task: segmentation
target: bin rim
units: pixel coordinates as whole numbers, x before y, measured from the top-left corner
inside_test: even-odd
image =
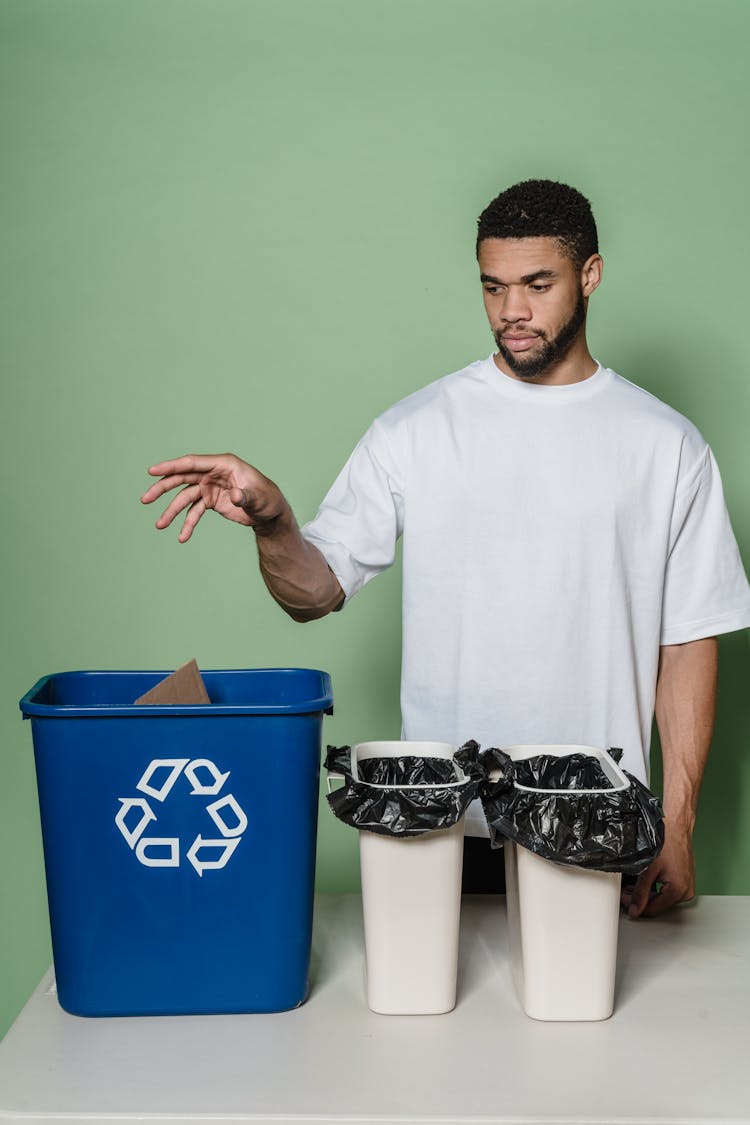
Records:
[[[426,740],[369,740],[370,741],[355,744],[351,751],[351,771],[352,779],[356,784],[377,790],[442,790],[461,787],[470,779],[459,764],[453,760],[456,750],[452,744]],[[433,753],[432,756],[450,761],[456,773],[457,780],[451,782],[383,784],[366,781],[359,776],[358,764],[359,766],[360,751],[374,747],[387,747],[394,750],[405,747],[439,747],[449,751],[449,754]],[[401,756],[398,752],[385,754],[374,752],[370,754],[362,754],[361,758],[384,757],[391,758]],[[407,750],[402,756],[410,756]]]
[[[201,673],[208,676],[248,673],[312,673],[321,677],[321,693],[312,698],[287,703],[239,704],[210,703],[184,704],[48,704],[35,702],[35,698],[44,688],[50,680],[89,675],[104,676],[140,675],[164,678],[173,673],[175,669],[81,669],[49,674],[40,678],[18,703],[24,718],[127,717],[142,717],[244,715],[278,715],[326,713],[333,714],[333,696],[330,674],[319,669],[294,667],[257,668],[201,669]]]
[[[594,795],[609,794],[626,791],[630,786],[630,781],[611,756],[604,750],[589,745],[573,744],[544,744],[531,745],[525,744],[502,747],[503,751],[509,755],[514,762],[523,760],[543,754],[555,757],[569,756],[576,753],[596,759],[612,784],[609,788],[550,789],[524,785],[514,780],[514,788],[521,791],[547,795],[575,797],[583,795]]]

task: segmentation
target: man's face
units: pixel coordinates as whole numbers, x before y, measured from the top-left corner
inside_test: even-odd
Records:
[[[586,267],[578,270],[554,238],[541,237],[522,239],[485,239],[480,244],[478,255],[485,307],[500,355],[511,372],[518,377],[532,379],[544,374],[562,360],[582,333],[585,322],[588,285],[585,280]]]

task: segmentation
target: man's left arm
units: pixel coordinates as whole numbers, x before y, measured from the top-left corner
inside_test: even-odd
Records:
[[[714,729],[718,664],[718,644],[715,636],[685,643],[661,646],[657,682],[655,712],[662,750],[663,770],[663,805],[665,825],[665,841],[663,851],[639,877],[632,891],[623,894],[622,901],[631,917],[659,915],[678,903],[691,899],[695,893],[695,867],[692,842],[700,785]],[[656,882],[662,884],[660,893],[655,893]]]

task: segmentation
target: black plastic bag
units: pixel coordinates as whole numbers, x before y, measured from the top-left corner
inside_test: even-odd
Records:
[[[562,756],[542,754],[515,762],[515,781],[519,784],[533,787],[557,790],[612,789],[612,785],[598,759],[586,754],[576,753]]]
[[[455,825],[463,815],[471,801],[478,796],[480,785],[486,778],[478,759],[478,744],[472,742],[465,745],[454,757],[460,764],[460,772],[452,760],[408,755],[392,758],[361,758],[358,762],[358,780],[352,778],[350,746],[328,747],[324,765],[328,771],[342,775],[344,786],[329,793],[327,798],[330,808],[336,817],[350,826],[382,835],[401,838],[415,837]],[[427,788],[407,789],[406,785],[423,785]]]
[[[644,870],[661,851],[664,840],[663,816],[658,798],[630,773],[624,772],[630,783],[626,790],[614,790],[596,759],[579,754],[560,757],[545,754],[515,762],[501,750],[489,748],[478,756],[487,774],[501,771],[497,780],[487,780],[480,793],[493,847],[501,847],[503,838],[512,840],[543,858],[565,865],[635,875]],[[529,792],[516,788],[517,784],[554,790],[550,793]],[[623,753],[619,748],[607,752],[618,763]],[[605,790],[597,793],[579,792],[589,788]]]

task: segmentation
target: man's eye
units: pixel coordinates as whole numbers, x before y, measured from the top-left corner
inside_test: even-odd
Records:
[[[499,287],[495,286],[484,286],[486,292],[494,295],[500,291]]]
[[[536,292],[545,292],[551,287],[548,283],[543,285],[532,285],[531,288]]]

